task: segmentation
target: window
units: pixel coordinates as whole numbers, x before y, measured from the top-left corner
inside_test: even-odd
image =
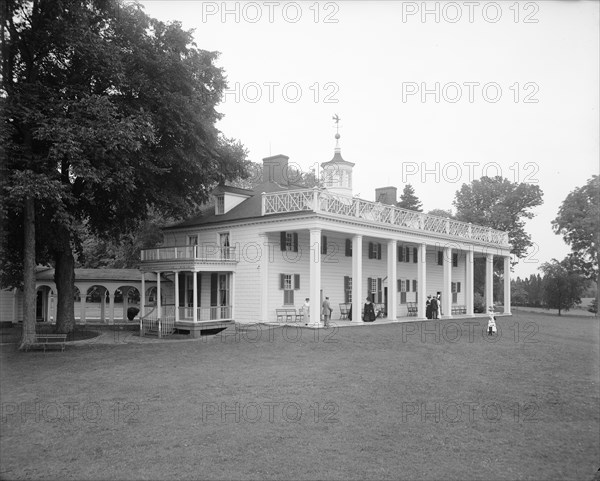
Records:
[[[345,242],[345,256],[348,257],[352,257],[352,240],[350,239],[346,239]]]
[[[370,278],[370,276],[367,280],[367,291],[368,295],[371,299],[372,302],[377,303],[382,303],[382,278]]]
[[[280,247],[281,251],[285,251],[298,252],[298,234],[294,232],[290,233],[290,232],[281,231],[280,234]]]
[[[454,267],[458,267],[458,253],[453,253],[452,256],[452,266]]]
[[[224,195],[220,195],[216,197],[216,212],[215,212],[217,215],[222,214],[224,214],[225,210],[224,205]]]
[[[225,232],[227,233],[219,233],[219,244],[221,255],[221,259],[230,259],[230,237],[229,232]]]
[[[198,245],[198,236],[196,235],[189,235],[187,239],[187,245],[193,246]]]
[[[438,251],[437,256],[437,264],[439,265],[443,265],[444,254],[443,251]]]
[[[284,297],[283,301],[284,305],[294,305],[294,291],[300,288],[300,274],[285,274],[281,273],[280,276],[280,289],[284,291]]]
[[[352,301],[352,277],[348,276],[344,276],[344,302],[347,303],[351,303]]]
[[[400,279],[396,282],[398,282],[398,289],[400,293],[400,303],[402,304],[406,304],[407,300],[406,294],[407,290],[407,285],[409,281],[408,281],[404,279]]]
[[[369,246],[368,258],[371,259],[381,259],[381,245],[382,244],[378,243],[369,242],[368,246]]]

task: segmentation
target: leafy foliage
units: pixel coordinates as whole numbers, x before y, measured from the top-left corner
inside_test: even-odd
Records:
[[[570,258],[568,257],[559,262],[555,259],[550,262],[543,264],[540,268],[544,274],[543,283],[544,302],[547,307],[558,309],[559,316],[562,310],[568,310],[574,307],[581,302],[581,295],[587,287],[588,282],[582,272],[577,270],[577,266],[572,263]]]
[[[451,209],[448,209],[448,210],[436,208],[429,211],[427,214],[436,216],[441,217],[449,218],[450,219],[454,219],[454,216]]]
[[[168,217],[181,218],[194,212],[206,199],[215,184],[245,175],[245,151],[239,143],[224,137],[214,126],[221,116],[215,108],[226,85],[224,72],[213,65],[218,53],[201,50],[194,45],[191,32],[183,30],[178,22],[167,24],[148,17],[138,5],[126,5],[115,0],[9,1],[3,13],[3,60],[1,101],[2,125],[0,132],[5,158],[0,187],[4,203],[3,220],[12,229],[2,239],[4,252],[22,252],[18,228],[26,196],[35,200],[37,262],[52,262],[56,269],[59,329],[71,329],[73,321],[72,305],[65,305],[73,296],[73,249],[82,244],[80,236],[82,224],[100,239],[116,239],[135,230],[153,209]],[[19,255],[8,255],[2,262],[3,285],[17,285],[21,279],[6,277],[20,272],[11,262],[19,262]]]
[[[400,194],[400,199],[397,203],[397,206],[404,209],[412,210],[420,212],[422,211],[422,203],[416,195],[414,188],[411,184],[406,184],[401,195]]]
[[[529,210],[542,204],[543,193],[537,185],[522,183],[515,183],[498,176],[490,178],[485,176],[478,180],[474,180],[470,185],[464,183],[460,190],[456,192],[453,204],[456,208],[456,218],[461,221],[477,224],[508,232],[510,243],[512,247],[511,253],[518,258],[524,257],[529,247],[533,245],[530,235],[525,232],[523,219],[531,219],[535,215]]]
[[[578,263],[580,268],[588,278],[598,280],[598,247],[600,243],[600,179],[598,175],[593,175],[584,186],[574,189],[565,199],[560,206],[557,217],[551,223],[556,234],[562,235],[565,242],[571,246],[573,260]]]

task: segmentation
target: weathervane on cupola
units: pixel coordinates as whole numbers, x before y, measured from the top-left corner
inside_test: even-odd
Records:
[[[339,130],[339,125],[341,118],[335,113],[332,118],[335,123],[336,132],[335,136],[336,142],[334,152],[334,157],[328,162],[321,164],[323,171],[323,178],[325,181],[325,187],[333,193],[349,196],[352,197],[352,169],[355,164],[344,160],[341,155],[341,150],[339,142],[340,137]]]

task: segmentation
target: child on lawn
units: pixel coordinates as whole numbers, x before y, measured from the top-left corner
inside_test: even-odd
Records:
[[[496,323],[496,319],[494,315],[494,309],[491,305],[488,309],[489,318],[488,323],[488,335],[491,335],[496,334],[497,330]]]

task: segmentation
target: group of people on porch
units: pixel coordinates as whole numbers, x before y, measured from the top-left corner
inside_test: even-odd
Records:
[[[441,292],[438,291],[435,296],[429,295],[427,296],[426,305],[426,319],[437,319],[441,318],[442,314],[441,307]]]

